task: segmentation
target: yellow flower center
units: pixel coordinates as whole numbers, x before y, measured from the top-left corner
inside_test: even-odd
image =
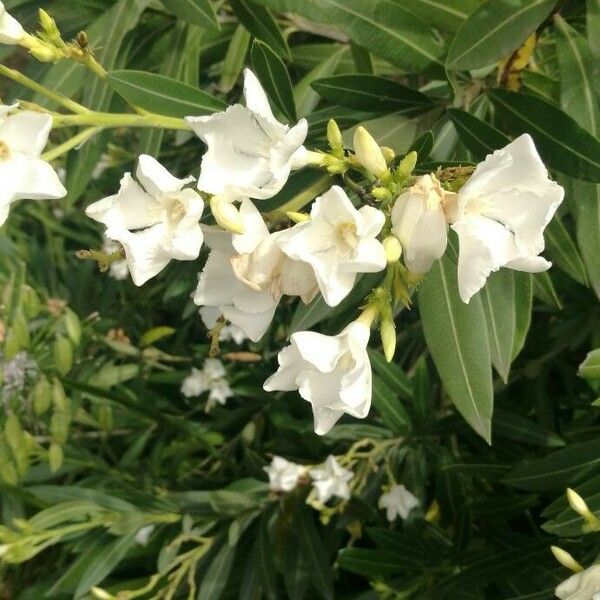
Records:
[[[350,250],[354,251],[358,244],[359,240],[357,235],[357,231],[356,224],[352,222],[342,222],[337,227],[337,234],[342,245],[344,245]]]

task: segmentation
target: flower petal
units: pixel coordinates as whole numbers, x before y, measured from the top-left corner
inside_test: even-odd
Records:
[[[10,153],[21,153],[27,156],[39,158],[47,143],[49,134],[52,127],[52,117],[47,114],[30,111],[21,111],[17,113],[9,116],[0,124],[0,140],[8,146]]]
[[[175,177],[161,164],[151,156],[143,154],[139,156],[136,177],[147,193],[155,198],[159,198],[164,195],[171,194],[178,192],[187,184],[195,180],[190,176],[183,179],[179,179]]]

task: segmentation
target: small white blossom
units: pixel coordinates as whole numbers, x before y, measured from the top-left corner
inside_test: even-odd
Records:
[[[122,179],[119,192],[94,203],[86,208],[86,214],[107,227],[105,236],[123,245],[128,266],[135,284],[140,286],[163,270],[171,260],[194,260],[198,258],[203,241],[203,234],[199,223],[204,207],[203,201],[197,192],[184,186],[194,178],[177,179],[153,158],[146,155],[140,155],[136,174],[139,185],[128,172]]]
[[[282,350],[278,355],[279,366],[278,371],[266,380],[263,387],[267,391],[281,390],[286,391],[298,390],[302,398],[310,403],[313,411],[315,432],[320,435],[328,433],[341,416],[346,413],[357,418],[365,418],[370,410],[372,391],[372,373],[369,359],[366,349],[370,334],[369,327],[357,321],[347,326],[341,333],[335,336],[329,336],[314,332],[303,331],[292,334],[290,345]]]
[[[226,404],[227,399],[233,396],[233,392],[228,383],[225,379],[219,379],[212,382],[210,387],[210,391],[209,395],[208,400],[211,405],[218,403],[222,405]]]
[[[425,175],[418,178],[411,188],[399,196],[395,202],[392,212],[392,232],[400,241],[405,264],[410,271],[420,274],[426,273],[431,267],[434,261],[442,257],[446,249],[447,243],[447,226],[445,211],[446,206],[456,201],[455,194],[445,191],[434,175]]]
[[[220,379],[226,376],[226,371],[224,367],[222,362],[218,359],[213,358],[209,358],[204,361],[203,367],[203,371],[208,378],[212,381]]]
[[[279,192],[287,181],[291,170],[304,165],[306,152],[303,145],[307,132],[307,123],[304,118],[291,128],[277,121],[273,115],[266,95],[255,75],[248,68],[244,72],[244,94],[246,106],[235,104],[223,112],[208,116],[185,118],[193,130],[207,145],[208,149],[203,158],[198,183],[199,190],[231,200],[240,200],[244,197],[259,199],[270,198]]]
[[[2,2],[0,2],[0,43],[10,45],[14,45],[19,44],[22,39],[26,35],[24,30],[20,23],[13,17],[8,12]]]
[[[210,380],[204,372],[196,368],[192,368],[191,373],[182,381],[181,391],[184,396],[189,398],[199,396],[210,388]]]
[[[471,177],[459,191],[457,209],[452,228],[458,233],[459,242],[458,281],[460,297],[466,302],[483,287],[490,273],[504,267],[527,272],[540,272],[548,269],[552,264],[539,255],[545,247],[543,233],[564,198],[564,188],[549,179],[547,170],[541,160],[530,135],[524,134],[500,150],[496,151],[479,164]]]
[[[145,546],[148,544],[149,539],[155,528],[155,525],[149,524],[139,529],[135,535],[135,540],[138,545]]]
[[[321,467],[310,469],[310,475],[313,481],[313,487],[317,494],[317,499],[322,504],[326,504],[333,496],[347,501],[350,497],[350,491],[348,483],[354,475],[352,471],[345,469],[339,464],[334,456],[330,455]]]
[[[279,492],[288,492],[294,489],[298,483],[299,479],[307,472],[304,466],[293,463],[279,456],[274,456],[270,465],[263,468],[269,478],[269,487],[272,491]]]
[[[403,485],[394,485],[389,491],[381,496],[378,503],[379,508],[386,510],[386,516],[389,522],[395,520],[399,515],[403,520],[407,519],[411,510],[419,506],[419,500]]]
[[[343,189],[334,185],[330,190],[315,200],[311,210],[311,218],[283,233],[279,242],[280,247],[290,258],[307,263],[312,267],[320,290],[326,303],[330,306],[336,306],[349,294],[353,287],[358,273],[371,273],[383,270],[387,264],[385,250],[377,238],[385,222],[385,215],[377,209],[369,206],[363,206],[357,211]]]
[[[0,226],[6,221],[11,203],[17,200],[24,199],[38,200],[43,199],[56,199],[64,197],[67,193],[57,174],[49,163],[40,158],[43,150],[47,143],[52,124],[51,115],[28,111],[22,111],[9,115],[7,114],[17,106],[0,105],[0,180],[2,184],[0,190]]]
[[[219,337],[220,341],[232,341],[238,346],[242,344],[247,338],[247,337],[241,328],[232,324],[230,324],[225,326],[221,329]]]
[[[596,564],[580,572],[576,573],[564,581],[556,588],[555,593],[560,600],[600,600],[600,564]]]

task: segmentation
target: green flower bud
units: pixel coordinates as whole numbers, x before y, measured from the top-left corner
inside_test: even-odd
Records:
[[[4,341],[3,350],[5,360],[10,360],[15,357],[21,348],[17,334],[16,335],[15,331],[12,327],[7,330]]]
[[[388,263],[393,263],[397,262],[400,258],[402,253],[402,247],[400,242],[396,236],[390,235],[383,240],[382,244],[384,248],[386,254],[386,258]]]
[[[396,333],[393,320],[389,319],[384,319],[381,324],[380,330],[380,334],[385,357],[388,363],[392,361],[396,347]]]
[[[23,285],[21,293],[21,301],[26,317],[30,319],[37,317],[41,309],[41,305],[39,297],[35,290],[27,285]]]
[[[415,151],[410,151],[401,161],[396,169],[396,173],[399,178],[403,180],[411,176],[417,163],[418,156]]]
[[[332,151],[337,154],[343,153],[343,140],[341,132],[335,120],[329,119],[327,126],[327,137],[329,145]]]
[[[65,375],[71,370],[73,363],[73,349],[69,340],[62,335],[58,335],[55,340],[53,349],[56,368],[61,375]]]
[[[53,381],[52,390],[52,398],[53,404],[55,411],[65,412],[70,413],[71,408],[69,399],[66,395],[63,387],[60,381],[56,377]]]
[[[60,444],[53,442],[50,445],[48,453],[48,460],[50,469],[52,473],[57,472],[61,467],[63,463],[64,457],[63,450]]]
[[[31,399],[35,414],[39,416],[43,415],[49,409],[52,402],[52,387],[46,378],[42,376],[37,382],[32,392],[32,397]]]
[[[81,326],[80,321],[78,317],[71,309],[67,308],[65,312],[64,319],[65,328],[68,336],[74,346],[80,345],[81,337]]]

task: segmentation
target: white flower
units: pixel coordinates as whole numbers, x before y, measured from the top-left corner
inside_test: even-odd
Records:
[[[529,272],[540,272],[548,269],[552,265],[539,255],[544,249],[543,232],[563,200],[564,192],[562,187],[548,178],[548,174],[529,135],[524,134],[502,149],[494,152],[478,165],[472,176],[459,192],[456,219],[452,227],[457,232],[459,239],[458,284],[461,298],[466,302],[481,289],[490,273],[504,266],[512,269]]]
[[[412,187],[397,198],[392,211],[392,232],[400,241],[406,266],[412,272],[422,274],[427,272],[431,267],[434,261],[442,257],[447,245],[447,226],[445,208],[453,200],[456,195],[445,191],[434,175],[425,175],[418,178]]]
[[[317,198],[312,207],[310,220],[304,222],[283,233],[279,242],[282,250],[292,259],[305,262],[312,267],[325,302],[330,306],[337,306],[350,292],[355,282],[357,273],[368,273],[382,271],[386,265],[385,251],[382,245],[376,238],[384,225],[385,217],[381,211],[369,206],[364,206],[357,210],[341,187],[333,186],[328,192]]]
[[[223,112],[208,116],[185,118],[193,130],[207,145],[208,149],[203,158],[198,184],[200,190],[232,200],[239,200],[245,197],[260,199],[270,198],[280,191],[288,179],[291,169],[304,165],[306,152],[303,145],[307,132],[307,122],[303,118],[291,129],[274,118],[266,95],[255,75],[247,68],[244,72],[244,94],[246,106],[235,104]]]
[[[317,289],[314,277],[307,266],[293,261],[282,253],[277,243],[279,233],[269,234],[261,215],[249,199],[243,199],[240,208],[240,215],[244,228],[245,234],[231,234],[223,232],[209,232],[206,243],[212,250],[202,271],[193,301],[200,306],[217,308],[220,314],[237,326],[253,341],[258,341],[264,334],[270,324],[282,294],[300,295],[307,301],[313,298]],[[206,326],[219,316],[213,310],[202,314]]]
[[[209,358],[204,361],[203,367],[203,371],[205,374],[211,381],[220,379],[226,376],[226,372],[222,362],[218,359],[213,358]]]
[[[210,387],[210,391],[209,395],[208,400],[211,405],[218,403],[222,405],[226,404],[227,399],[233,396],[233,392],[228,383],[225,379],[219,379],[212,382]]]
[[[135,535],[135,540],[137,544],[142,546],[146,546],[149,540],[149,539],[155,528],[155,525],[149,524],[139,529]]]
[[[339,464],[334,456],[330,455],[325,462],[320,468],[315,468],[310,470],[310,475],[313,480],[313,487],[316,491],[318,500],[322,505],[334,496],[347,501],[350,497],[350,491],[348,483],[354,475],[352,471],[343,468]]]
[[[269,480],[269,486],[272,491],[280,492],[281,491],[288,492],[295,488],[300,478],[307,472],[304,466],[296,464],[278,456],[274,456],[271,463],[268,467],[262,469],[268,474]]]
[[[181,387],[181,391],[184,396],[189,398],[199,396],[210,388],[210,381],[204,372],[196,368],[192,368],[191,372],[183,381]]]
[[[284,391],[299,390],[301,397],[310,402],[313,411],[315,432],[320,435],[326,434],[344,413],[359,418],[365,418],[370,410],[372,390],[372,373],[369,359],[366,349],[369,337],[369,327],[355,320],[338,335],[330,336],[308,331],[295,332],[291,337],[291,344],[280,352],[278,357],[279,365],[278,371],[266,380],[263,387],[267,391],[279,390]]]
[[[240,327],[232,324],[223,327],[220,332],[219,339],[221,341],[232,341],[238,346],[242,344],[247,338],[247,337]]]
[[[28,111],[23,111],[7,116],[16,105],[10,106],[0,105],[0,180],[2,184],[0,188],[0,226],[7,220],[11,202],[22,199],[56,199],[64,197],[67,193],[51,165],[40,157],[47,142],[52,125],[51,115]]]
[[[19,22],[7,12],[2,2],[0,2],[0,43],[10,45],[15,45],[20,43],[20,42],[26,34],[23,28]]]
[[[381,496],[378,503],[379,508],[386,510],[386,516],[389,522],[394,520],[399,516],[405,521],[412,509],[419,506],[419,500],[403,485],[394,485],[389,491]]]
[[[195,260],[199,255],[203,240],[203,234],[199,224],[204,206],[202,198],[192,189],[183,187],[194,178],[177,179],[153,158],[146,155],[140,155],[136,174],[139,185],[128,172],[122,179],[119,192],[94,203],[86,208],[86,214],[107,226],[105,236],[122,244],[134,283],[139,287],[163,270],[171,260]]]
[[[556,596],[561,600],[600,600],[600,564],[596,564],[580,572],[573,575],[559,585],[555,591]]]

